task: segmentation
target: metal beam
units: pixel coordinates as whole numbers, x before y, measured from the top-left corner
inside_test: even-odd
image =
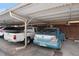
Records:
[[[12,11],[9,12],[9,13],[11,17],[18,20],[23,22],[27,22],[27,19],[23,17]]]
[[[12,12],[9,12],[11,17],[20,21],[24,22],[25,26],[25,31],[24,29],[25,34],[24,38],[25,36],[25,45],[22,47],[16,48],[16,50],[19,49],[25,48],[27,45],[27,27],[28,23],[27,25],[27,19],[16,14]]]

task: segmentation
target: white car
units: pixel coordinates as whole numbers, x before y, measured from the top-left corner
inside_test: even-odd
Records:
[[[0,28],[0,37],[3,37],[4,33],[4,30],[3,29],[5,28],[1,27]]]
[[[4,39],[9,41],[10,42],[17,42],[24,41],[25,37],[24,39],[24,27],[8,27],[3,30],[5,30],[4,35]],[[34,37],[35,33],[33,28],[31,28],[27,30],[27,41],[29,44],[31,40],[32,41]]]

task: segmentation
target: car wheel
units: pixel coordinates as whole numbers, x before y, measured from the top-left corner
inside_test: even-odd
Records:
[[[29,37],[27,37],[27,43],[30,44],[31,40],[31,38]]]

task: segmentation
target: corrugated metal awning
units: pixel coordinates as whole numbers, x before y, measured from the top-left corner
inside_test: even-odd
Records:
[[[75,20],[79,20],[79,4],[77,3],[69,4],[71,3],[30,3],[26,4],[20,4],[20,5],[18,8],[16,5],[16,7],[9,10],[5,11],[0,14],[0,24],[23,24],[23,22],[17,20],[10,17],[9,12],[10,11],[12,11],[16,13],[21,16],[26,17],[24,18],[31,17],[32,19],[31,24],[40,23],[48,23],[48,22],[52,23],[58,21],[62,21]]]

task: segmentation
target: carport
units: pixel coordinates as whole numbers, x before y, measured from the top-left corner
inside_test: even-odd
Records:
[[[75,3],[77,4],[73,3],[75,4],[69,3],[44,3],[46,4],[42,3],[28,3],[26,4],[19,4],[15,7],[4,11],[0,13],[0,25],[14,25],[25,24],[25,46],[23,48],[27,46],[27,37],[26,39],[27,33],[27,25],[29,24],[34,25],[43,24],[41,25],[46,24],[50,26],[54,24],[59,24],[57,25],[61,24],[70,25],[70,23],[78,23],[79,21],[78,22],[79,18],[79,4]]]

